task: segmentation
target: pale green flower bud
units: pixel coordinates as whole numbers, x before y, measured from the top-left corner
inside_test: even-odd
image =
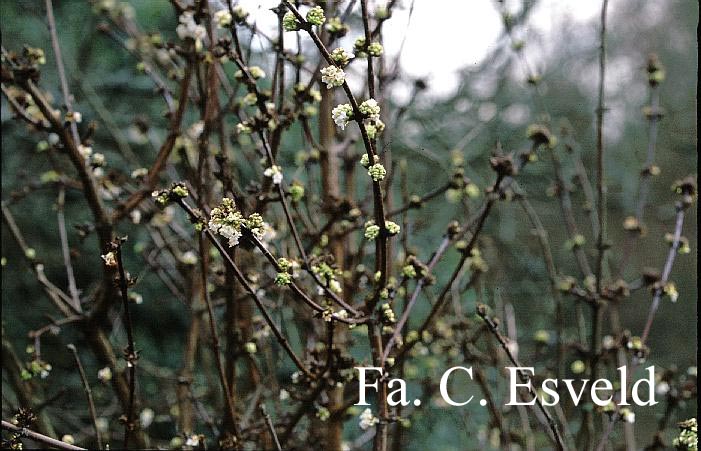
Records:
[[[321,26],[326,20],[323,9],[319,6],[314,6],[306,15],[306,20],[313,25]]]

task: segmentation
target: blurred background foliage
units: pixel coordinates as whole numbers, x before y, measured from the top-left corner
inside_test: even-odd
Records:
[[[505,33],[481,64],[465,68],[454,95],[436,98],[423,91],[409,108],[401,122],[384,137],[395,165],[406,159],[411,193],[423,194],[446,182],[456,159],[463,159],[466,175],[482,189],[493,182],[488,159],[497,142],[506,150],[523,149],[528,124],[546,121],[562,143],[567,140],[565,129],[594,181],[598,21],[583,24],[563,22],[551,33],[557,42],[540,42],[538,34],[523,30],[524,55],[541,76],[541,98],[536,98],[525,80],[523,66]],[[606,136],[606,168],[608,188],[608,229],[613,246],[609,259],[617,264],[624,236],[623,219],[635,212],[640,169],[645,159],[648,126],[641,109],[649,103],[645,67],[648,54],[654,51],[667,70],[660,96],[665,115],[660,124],[656,162],[662,173],[654,179],[646,219],[647,233],[636,245],[625,279],[636,280],[644,267],[662,268],[668,248],[663,235],[673,230],[675,196],[670,188],[674,181],[696,171],[696,29],[699,5],[691,0],[657,2],[617,1],[609,19]],[[96,28],[101,21],[84,1],[56,1],[55,12],[68,74],[84,122],[97,121],[94,146],[106,155],[110,166],[128,173],[133,169],[118,155],[119,146],[129,148],[145,166],[166,134],[162,102],[127,51]],[[522,360],[527,363],[535,351],[533,332],[552,327],[553,305],[541,252],[526,217],[517,202],[501,202],[488,220],[481,247],[490,268],[477,292],[463,301],[464,315],[472,315],[477,297],[497,310],[506,303],[514,306]],[[17,221],[45,266],[48,278],[64,286],[66,282],[59,246],[55,206],[57,191],[52,185],[38,185],[51,166],[37,148],[37,139],[15,120],[2,102],[2,199],[7,200],[28,187],[39,187],[29,196],[10,202]],[[142,399],[170,392],[163,385],[173,381],[188,322],[187,312],[146,266],[138,251],[150,237],[138,227],[122,223],[118,233],[129,236],[126,266],[140,278],[135,289],[145,298],[135,317],[137,343],[142,352]],[[672,276],[681,294],[675,305],[666,300],[659,311],[649,341],[652,346],[651,365],[683,369],[696,365],[696,211],[694,206],[683,227],[693,253],[678,257]],[[2,238],[2,319],[4,334],[21,353],[30,342],[25,333],[46,324],[46,300],[4,226]],[[427,402],[413,413],[409,449],[452,449],[468,441],[487,417],[481,408],[455,408]],[[41,1],[0,1],[3,47],[18,51],[23,44],[46,49],[41,86],[51,92],[57,105],[60,94]],[[544,222],[560,272],[579,277],[566,243],[566,233],[552,188],[555,179],[549,155],[541,152],[539,161],[524,169],[517,180]],[[47,410],[82,416],[83,402],[76,373],[65,345],[80,338],[65,327],[60,335],[43,339],[43,351],[54,368],[49,379],[43,382],[47,399],[69,389]],[[428,258],[449,219],[463,219],[458,197],[454,193],[411,213],[411,245],[422,259]],[[74,226],[91,221],[79,195],[68,190],[66,206],[78,286],[88,293],[99,278],[101,261],[94,251],[94,233],[81,241]],[[167,0],[131,1],[140,26],[173,39],[176,19]],[[636,291],[620,306],[623,326],[635,335],[642,331],[651,297],[645,289]],[[587,240],[587,252],[594,257],[590,221],[580,187],[572,182],[576,219]],[[637,409],[639,444],[649,443],[662,407]],[[435,379],[448,365],[438,355],[411,369],[415,380]],[[176,434],[167,410],[154,404],[157,416],[150,434],[164,440]],[[284,167],[295,167],[295,154],[303,144],[298,133],[290,132],[282,146],[280,160]],[[115,421],[119,410],[106,386],[94,386],[98,408]],[[459,256],[452,251],[434,272],[444,282]],[[203,393],[217,385],[211,373],[199,372],[194,386]],[[573,304],[566,305],[566,336],[574,339],[576,331]],[[69,431],[81,421],[65,414],[56,427]],[[558,147],[568,179],[575,175],[572,160]],[[243,169],[243,186],[256,175],[246,162],[233,158]],[[488,371],[491,385],[503,388],[505,381],[496,371]],[[96,374],[97,365],[86,352],[82,357],[89,374]],[[460,42],[444,42],[453,58],[460,58]],[[695,415],[695,405],[686,405],[677,414],[679,420]],[[145,136],[135,126],[135,117],[150,125]],[[421,302],[415,313],[423,319],[430,306]],[[349,439],[359,434],[352,421],[345,429]],[[289,377],[292,367],[278,374],[281,380]],[[306,179],[305,170],[296,170],[294,177]],[[478,394],[473,387],[465,387],[466,394]],[[367,355],[358,343],[357,355]]]

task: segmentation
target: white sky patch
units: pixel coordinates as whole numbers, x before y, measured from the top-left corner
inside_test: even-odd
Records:
[[[412,0],[400,0],[394,10],[392,18],[384,23],[384,44],[387,55],[396,56],[406,35],[400,63],[405,74],[413,78],[427,78],[429,91],[432,96],[443,97],[452,94],[458,85],[460,69],[477,64],[495,47],[497,38],[502,32],[502,22],[494,0],[415,0],[413,14],[409,23],[409,11]],[[555,35],[563,19],[580,24],[600,15],[601,2],[593,0],[541,0],[530,16],[525,31],[528,36],[536,34],[539,42],[559,45]],[[279,0],[239,0],[240,4],[250,12],[249,20],[270,36],[275,36],[277,27],[275,14],[270,10],[279,4]],[[362,30],[352,29],[340,44],[350,50],[354,39],[362,34]],[[287,46],[293,49],[297,39],[286,39]],[[515,8],[519,2],[506,1],[507,8]],[[382,3],[370,1],[370,10]],[[341,5],[341,11],[348,3],[344,1]],[[355,8],[359,10],[360,2],[356,1]],[[396,92],[401,97],[407,93]],[[309,41],[306,35],[302,41]],[[302,8],[303,15],[307,8]]]

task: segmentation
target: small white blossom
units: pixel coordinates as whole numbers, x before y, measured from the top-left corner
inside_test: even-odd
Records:
[[[214,14],[214,19],[216,23],[219,28],[224,28],[232,23],[232,16],[228,9],[221,9]]]
[[[205,27],[196,23],[194,19],[194,13],[191,11],[186,11],[180,15],[179,20],[180,24],[176,27],[176,31],[180,39],[184,40],[188,38],[195,40],[195,48],[199,51],[202,47],[202,40],[206,35],[206,31]]]
[[[141,167],[143,168],[138,168],[132,171],[131,176],[131,178],[136,179],[142,178],[146,176],[148,173],[148,169]]]
[[[103,166],[105,163],[105,158],[104,154],[100,153],[94,153],[93,155],[92,153],[91,163],[96,166]]]
[[[106,267],[116,267],[117,265],[117,261],[114,252],[108,252],[107,254],[101,255],[102,258]]]
[[[334,279],[329,282],[329,289],[333,292],[337,294],[339,294],[342,292],[342,288],[340,283],[338,280]]]
[[[82,114],[79,112],[76,111],[67,113],[66,112],[65,119],[68,122],[82,123]]]
[[[245,9],[244,7],[239,4],[233,7],[233,12],[235,17],[237,21],[243,21],[247,18],[249,14]]]
[[[366,239],[370,240],[374,240],[378,235],[379,237],[380,227],[374,223],[374,221],[371,221],[367,223],[366,222],[364,235]]]
[[[248,68],[248,70],[252,78],[257,79],[263,78],[267,75],[266,74],[263,69],[262,69],[258,66],[252,66]]]
[[[131,220],[133,224],[138,224],[141,222],[142,214],[140,210],[136,209],[132,211],[131,211],[129,215]]]
[[[140,427],[145,428],[149,427],[152,423],[155,416],[155,414],[153,410],[149,408],[146,408],[141,411],[139,418]]]
[[[338,64],[340,64],[342,67],[347,65],[350,60],[356,56],[353,53],[347,52],[344,48],[340,47],[335,49],[331,52],[331,59]]]
[[[629,423],[635,423],[635,413],[630,410],[630,409],[626,408],[622,408],[620,412],[621,418],[625,421]]]
[[[197,255],[194,251],[190,250],[185,252],[180,256],[180,260],[183,264],[188,265],[194,265],[196,264],[198,260]]]
[[[360,419],[359,426],[362,430],[366,430],[371,427],[378,423],[379,423],[379,419],[373,415],[371,409],[366,408],[359,417]]]
[[[78,151],[83,158],[87,159],[91,156],[93,151],[92,147],[83,145],[82,144],[77,146],[78,150]]]
[[[199,446],[200,440],[200,436],[196,435],[189,435],[185,443],[186,446],[190,446],[195,447]]]
[[[661,381],[656,385],[655,390],[656,394],[662,396],[666,395],[669,392],[670,388],[669,383],[665,381]]]
[[[197,121],[190,126],[187,132],[188,135],[193,139],[198,139],[204,130],[204,121]]]
[[[218,233],[228,240],[229,247],[233,247],[237,245],[242,234],[241,227],[245,224],[245,220],[243,216],[235,207],[233,200],[229,198],[224,198],[220,207],[217,207],[212,210],[208,226],[214,233]]]
[[[348,312],[344,309],[334,313],[333,315],[335,318],[342,319],[347,319],[348,317]]]
[[[327,85],[327,89],[342,86],[345,81],[345,73],[343,69],[337,67],[332,65],[324,68],[320,70],[322,76],[321,81]]]
[[[273,182],[275,185],[279,185],[281,183],[283,178],[283,174],[280,167],[276,165],[274,165],[269,168],[268,168],[264,171],[264,175],[267,177],[271,177]]]
[[[378,163],[376,163],[368,168],[368,175],[370,175],[374,181],[378,182],[379,181],[383,180],[386,174],[386,170],[382,164]]]
[[[111,380],[112,378],[112,372],[110,368],[109,367],[105,367],[99,370],[98,371],[97,376],[98,380],[105,383]]]
[[[288,391],[284,389],[281,389],[279,393],[279,400],[282,401],[289,399],[290,396]]]
[[[317,408],[316,417],[322,421],[322,422],[327,420],[330,416],[330,413],[327,407],[320,406],[318,407]]]
[[[371,119],[379,119],[380,113],[380,107],[375,99],[370,98],[359,105],[359,109],[362,114]]]
[[[348,123],[353,117],[353,110],[351,104],[341,104],[332,109],[332,117],[337,126],[343,130]]]

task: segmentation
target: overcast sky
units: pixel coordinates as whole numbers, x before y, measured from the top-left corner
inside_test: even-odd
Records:
[[[411,0],[401,0],[391,19],[385,23],[385,46],[388,54],[396,54],[406,33],[406,41],[400,62],[407,75],[429,77],[429,87],[434,95],[448,95],[457,85],[457,71],[466,66],[479,63],[494,45],[503,28],[495,0],[415,0],[413,13],[407,29]],[[557,39],[548,39],[548,34],[557,29],[555,25],[567,18],[574,22],[586,22],[599,14],[601,6],[600,0],[540,0],[528,21],[527,32],[539,35],[541,42],[556,42]],[[263,29],[272,33],[275,28],[275,18],[269,9],[279,5],[279,0],[241,0],[240,4],[251,12],[251,18]],[[505,1],[506,8],[517,8],[520,1]],[[384,2],[370,0],[371,8]],[[348,35],[354,37],[359,34],[357,30]],[[358,9],[360,2],[355,2]]]

